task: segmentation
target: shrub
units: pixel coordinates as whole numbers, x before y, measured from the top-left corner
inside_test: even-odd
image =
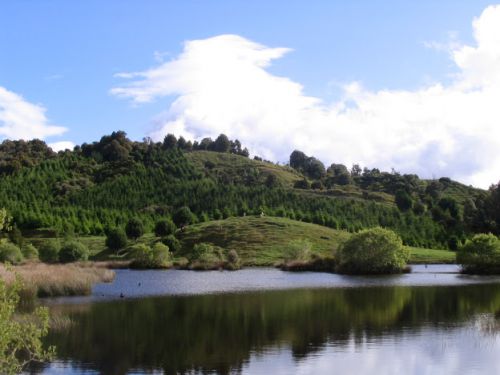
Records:
[[[140,260],[146,257],[147,259],[149,256],[149,252],[150,254],[151,249],[150,247],[144,244],[140,243],[141,244],[136,244],[128,248],[128,257],[135,260]]]
[[[500,240],[492,234],[477,234],[472,239],[467,241],[457,252],[457,263],[461,264],[463,272],[470,273],[487,274],[500,273]]]
[[[232,270],[236,270],[240,268],[241,268],[239,255],[238,254],[236,250],[230,250],[227,254],[227,263],[226,268]]]
[[[284,258],[286,262],[298,260],[299,261],[305,261],[310,258],[311,254],[312,245],[310,241],[306,240],[293,240],[295,241],[290,241],[285,252]]]
[[[183,206],[176,211],[173,217],[173,220],[177,227],[182,228],[183,228],[193,222],[193,214],[189,208],[190,207]]]
[[[109,230],[107,234],[106,241],[105,243],[108,248],[115,251],[119,250],[123,248],[127,245],[127,237],[123,229],[119,228],[114,228],[110,230]]]
[[[199,243],[194,246],[191,254],[189,268],[196,270],[206,270],[223,268],[226,262],[223,249],[208,243]]]
[[[125,230],[127,237],[135,240],[139,238],[143,235],[144,235],[144,227],[143,222],[136,218],[133,218],[128,221]]]
[[[152,255],[154,264],[160,266],[167,266],[171,259],[171,254],[169,250],[168,246],[167,246],[160,242],[153,244],[152,251]]]
[[[23,260],[23,256],[21,251],[19,247],[16,245],[12,243],[8,242],[1,242],[0,245],[0,262],[8,262],[13,264],[17,264],[21,262]]]
[[[171,252],[176,253],[182,248],[181,243],[177,238],[172,235],[168,235],[168,236],[162,239],[161,242],[169,248]]]
[[[54,263],[58,261],[59,259],[59,252],[61,248],[61,246],[58,240],[48,240],[39,246],[39,256],[42,261],[48,263]]]
[[[37,248],[31,244],[25,244],[21,249],[22,255],[23,253],[24,258],[34,260],[39,258],[39,253]]]
[[[154,231],[156,236],[159,237],[163,237],[176,234],[175,233],[176,227],[174,223],[170,220],[161,220],[156,223]]]
[[[355,274],[379,274],[398,273],[403,271],[409,258],[409,250],[404,247],[401,239],[395,232],[382,228],[367,229],[352,235],[350,239],[346,241],[337,254],[337,271],[342,273]]]
[[[63,263],[67,263],[77,261],[83,261],[88,260],[89,252],[88,248],[83,244],[75,240],[72,240],[65,243],[62,247],[59,253],[59,261]]]
[[[156,243],[152,248],[146,245],[142,244],[138,244],[131,247],[130,252],[130,256],[134,259],[130,266],[133,268],[166,268],[170,267],[171,263],[170,262],[171,258],[169,250],[167,246],[161,243]]]

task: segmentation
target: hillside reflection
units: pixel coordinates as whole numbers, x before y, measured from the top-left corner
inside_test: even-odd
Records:
[[[70,318],[72,323],[65,329],[52,331],[47,341],[57,346],[59,359],[81,364],[104,374],[125,374],[133,369],[145,371],[162,369],[167,374],[182,374],[192,372],[229,374],[238,373],[253,354],[276,348],[289,348],[297,361],[329,345],[341,349],[350,343],[368,339],[376,341],[388,335],[395,336],[424,326],[438,329],[463,324],[478,314],[491,313],[492,320],[497,321],[500,314],[500,285],[470,285],[457,287],[401,287],[300,290],[255,293],[153,298],[90,304],[83,306],[55,306],[51,308],[53,314]]]

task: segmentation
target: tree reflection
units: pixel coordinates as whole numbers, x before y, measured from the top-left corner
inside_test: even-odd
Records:
[[[359,288],[280,291],[255,293],[153,298],[92,304],[82,308],[67,306],[53,306],[53,313],[68,316],[72,323],[64,330],[53,330],[47,340],[57,346],[59,359],[88,364],[103,374],[124,374],[133,369],[149,370],[161,369],[168,374],[195,372],[227,374],[237,372],[249,359],[251,354],[279,347],[290,348],[295,358],[299,360],[324,347],[327,343],[341,348],[351,343],[365,339],[376,340],[388,335],[399,335],[406,329],[424,326],[463,323],[479,313],[499,314],[500,310],[500,285],[470,285],[457,287],[405,287]]]

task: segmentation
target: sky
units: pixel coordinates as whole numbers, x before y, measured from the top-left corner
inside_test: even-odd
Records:
[[[327,165],[333,162],[417,174],[425,179],[446,176],[484,189],[500,180],[500,4],[478,0],[371,1],[367,0],[339,1],[237,1],[180,1],[100,1],[0,0],[0,139],[43,139],[56,150],[99,139],[115,130],[124,130],[134,141],[149,137],[160,142],[168,132],[194,140],[223,133],[238,139],[255,154],[277,162],[287,162],[291,151],[299,149],[322,160]]]

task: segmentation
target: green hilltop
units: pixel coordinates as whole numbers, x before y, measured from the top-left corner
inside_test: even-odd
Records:
[[[293,151],[288,165],[280,165],[257,158],[249,158],[248,152],[237,140],[233,141],[222,135],[214,141],[208,138],[193,143],[169,134],[163,142],[153,142],[149,139],[139,142],[130,141],[123,132],[114,132],[91,144],[83,144],[70,151],[55,153],[42,141],[4,141],[0,146],[0,207],[5,207],[13,217],[14,225],[27,236],[61,236],[73,234],[84,236],[101,236],[110,228],[124,226],[132,218],[139,218],[150,232],[158,220],[171,217],[179,207],[190,207],[193,223],[199,223],[181,234],[186,245],[196,239],[193,230],[205,228],[214,242],[219,241],[217,227],[219,220],[264,214],[268,221],[270,217],[287,218],[289,226],[311,223],[327,230],[354,232],[364,228],[380,226],[392,229],[400,235],[406,245],[424,248],[453,249],[474,233],[488,232],[499,233],[500,227],[498,185],[487,191],[464,185],[446,178],[424,180],[415,176],[358,167],[347,168],[339,163],[326,167],[320,161],[299,151]],[[226,227],[235,242],[244,241],[238,230],[228,230],[241,224],[233,219],[227,221]],[[247,218],[245,230],[259,230],[258,222]],[[290,232],[301,233],[301,228],[294,228]]]

